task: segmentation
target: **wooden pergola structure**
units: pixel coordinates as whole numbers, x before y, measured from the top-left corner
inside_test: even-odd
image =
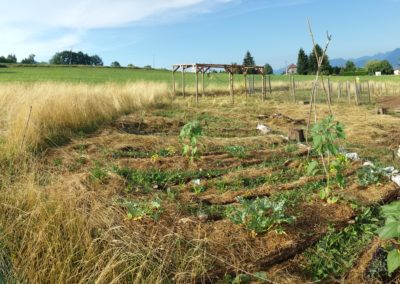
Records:
[[[196,104],[198,104],[199,94],[199,73],[203,74],[202,75],[202,96],[206,95],[205,94],[204,79],[204,74],[211,69],[223,69],[229,74],[229,78],[230,96],[233,104],[234,102],[234,74],[240,73],[244,75],[245,82],[246,96],[248,96],[247,81],[246,77],[249,73],[249,70],[254,70],[256,74],[262,75],[262,100],[266,99],[265,98],[266,92],[266,86],[265,73],[264,66],[248,66],[232,64],[213,64],[195,63],[193,64],[174,64],[172,69],[173,89],[174,96],[176,92],[175,75],[177,71],[181,70],[182,74],[182,94],[185,98],[185,70],[193,68],[195,75],[195,86]]]

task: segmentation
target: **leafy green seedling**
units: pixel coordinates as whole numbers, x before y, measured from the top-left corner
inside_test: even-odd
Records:
[[[193,161],[198,155],[198,147],[197,142],[198,138],[202,136],[203,135],[202,128],[199,122],[200,121],[191,121],[193,122],[189,122],[182,127],[179,137],[182,144],[182,154],[185,156],[190,156],[190,160]]]
[[[382,206],[381,211],[382,216],[385,217],[385,223],[383,227],[378,230],[379,237],[385,240],[392,240],[396,242],[400,241],[400,201],[395,201],[388,205]],[[398,248],[394,248],[389,251],[387,258],[387,263],[388,273],[391,274],[400,267],[400,251]]]
[[[239,206],[231,205],[226,208],[226,217],[236,224],[243,225],[247,230],[251,231],[254,236],[258,234],[266,232],[274,228],[279,233],[283,233],[282,224],[289,224],[295,221],[295,216],[290,216],[286,214],[286,201],[283,199],[277,201],[273,201],[267,198],[258,198],[254,200],[249,200],[239,197],[237,199],[240,204]]]
[[[366,186],[383,182],[386,176],[385,174],[386,174],[384,170],[383,169],[372,166],[366,166],[361,168],[358,172],[358,181],[361,186]]]
[[[226,146],[225,148],[227,152],[228,152],[230,156],[238,158],[245,158],[247,155],[245,147],[241,146]]]
[[[335,175],[337,183],[342,189],[344,186],[344,176],[342,173],[347,164],[347,160],[343,155],[339,155],[339,149],[338,140],[345,139],[344,127],[341,123],[335,122],[333,116],[328,116],[321,121],[314,124],[311,130],[313,150],[321,157],[322,162],[327,181],[326,187],[322,188],[320,191],[320,198],[329,202],[336,202],[337,200],[331,197],[331,183],[332,175]],[[337,159],[331,159],[335,157]]]

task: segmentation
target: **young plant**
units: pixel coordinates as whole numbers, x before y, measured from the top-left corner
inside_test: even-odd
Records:
[[[180,133],[179,137],[182,144],[182,154],[185,156],[190,156],[190,160],[193,161],[198,155],[198,147],[197,143],[198,138],[202,136],[203,135],[202,128],[199,122],[200,121],[193,121],[184,125],[181,130]]]
[[[226,146],[225,148],[227,152],[228,152],[230,156],[238,158],[245,158],[247,155],[245,147],[241,146]]]
[[[382,169],[378,167],[370,166],[366,166],[361,168],[358,172],[358,181],[361,186],[367,186],[373,184],[377,184],[383,182],[386,177],[386,172]]]
[[[388,273],[391,274],[400,267],[400,252],[399,248],[400,234],[400,201],[396,201],[389,204],[381,207],[381,214],[385,219],[385,223],[383,227],[378,230],[379,237],[385,240],[392,240],[393,244],[395,244],[388,253],[387,260],[387,265]]]
[[[150,201],[127,201],[123,204],[124,206],[127,210],[127,215],[128,219],[131,219],[135,221],[140,220],[146,217],[148,217],[155,221],[157,221],[161,215],[163,211],[161,200],[158,198],[156,198]]]
[[[365,247],[372,239],[378,223],[377,214],[374,209],[367,209],[361,208],[361,211],[355,219],[355,223],[350,225],[339,231],[337,231],[334,227],[330,227],[326,235],[315,244],[306,250],[303,264],[305,269],[313,278],[316,283],[332,283],[333,278],[340,279],[354,264]]]
[[[346,158],[342,155],[339,155],[339,149],[338,140],[346,138],[345,137],[344,129],[342,124],[334,121],[334,116],[329,116],[317,123],[315,123],[311,130],[313,149],[321,158],[327,181],[326,187],[322,188],[320,192],[320,197],[329,202],[335,202],[336,200],[331,197],[331,183],[333,174],[337,178],[337,182],[340,187],[344,187],[344,177],[342,173],[346,166],[347,162]]]
[[[267,198],[258,198],[254,200],[248,200],[238,197],[237,199],[240,204],[239,206],[231,205],[226,208],[226,217],[236,224],[243,225],[247,230],[251,231],[252,235],[256,236],[257,234],[264,233],[274,228],[279,233],[284,233],[281,224],[290,224],[295,220],[295,216],[290,216],[286,214],[286,203],[285,199],[273,201]]]

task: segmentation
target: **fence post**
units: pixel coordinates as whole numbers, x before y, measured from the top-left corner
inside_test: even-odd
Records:
[[[270,74],[268,77],[269,83],[269,92],[271,96],[272,94],[271,79],[271,78]]]

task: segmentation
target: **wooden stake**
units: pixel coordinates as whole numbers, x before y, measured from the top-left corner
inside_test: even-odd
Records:
[[[247,83],[247,75],[248,74],[244,73],[245,88],[245,90],[246,100],[248,98],[248,94]]]
[[[198,92],[199,94],[198,85],[199,81],[198,74],[198,69],[199,68],[195,67],[195,76],[196,92],[196,106],[198,106],[199,99],[198,98]]]
[[[342,83],[343,82],[339,81],[337,87],[338,85],[337,89],[338,87],[338,102],[341,98],[342,92]]]
[[[356,79],[355,81],[355,102],[357,106],[358,104],[358,85]]]
[[[182,66],[182,92],[184,98],[185,96],[185,67]]]
[[[202,97],[206,96],[205,95],[205,83],[204,79],[205,75],[204,72],[205,74],[204,67],[202,70]]]
[[[271,96],[272,94],[271,79],[271,78],[270,74],[268,77],[269,85],[269,92]]]
[[[328,84],[327,91],[328,95],[328,102],[331,106],[332,103],[331,98],[331,85],[330,78],[327,79],[328,81],[327,80]]]
[[[369,81],[367,81],[367,85],[368,97],[368,102],[370,105],[371,101],[371,98],[370,85]]]
[[[295,103],[296,101],[296,86],[294,76],[292,76],[292,85],[293,99]]]
[[[175,70],[172,70],[172,74],[173,84],[173,95],[175,96],[176,95],[176,91],[175,78]]]
[[[233,83],[233,74],[231,70],[229,72],[230,89],[230,95],[232,103],[233,105],[234,103],[234,98]]]
[[[349,81],[346,81],[346,90],[349,104],[351,101],[350,89],[350,85]]]
[[[262,101],[266,100],[265,99],[265,76],[266,75],[262,74]]]

